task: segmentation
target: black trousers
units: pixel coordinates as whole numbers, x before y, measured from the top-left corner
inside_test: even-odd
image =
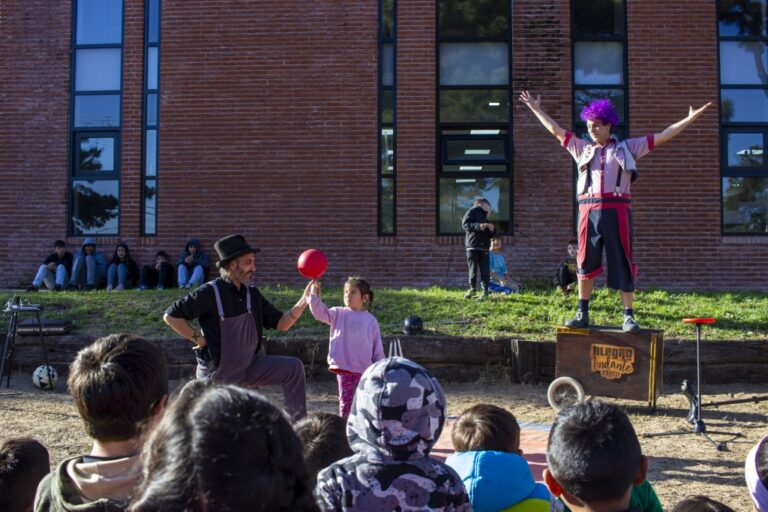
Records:
[[[472,289],[476,289],[477,276],[479,271],[483,290],[487,290],[489,285],[490,277],[490,259],[487,251],[479,250],[467,250],[468,277],[469,285]]]
[[[156,288],[159,284],[167,288],[173,287],[175,283],[173,267],[170,264],[164,263],[159,271],[153,266],[148,266],[146,265],[141,268],[140,285],[149,288]]]

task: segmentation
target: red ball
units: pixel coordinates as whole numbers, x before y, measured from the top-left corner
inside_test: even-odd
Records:
[[[322,276],[326,271],[328,263],[325,255],[322,251],[315,249],[308,249],[300,255],[297,266],[300,273],[303,276],[310,279],[316,279]]]

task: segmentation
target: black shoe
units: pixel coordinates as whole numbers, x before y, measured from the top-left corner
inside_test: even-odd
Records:
[[[638,332],[642,329],[637,323],[632,316],[626,315],[623,322],[622,328],[623,332],[629,333]]]
[[[35,292],[39,291],[38,287],[34,285],[30,285],[26,290],[26,292]]]
[[[569,320],[564,324],[568,327],[575,328],[587,328],[589,325],[589,321],[588,314],[581,311],[577,311],[577,312],[573,319]]]
[[[63,286],[59,284],[56,284],[54,288],[55,293],[56,292],[59,292],[63,290]]]
[[[484,290],[477,298],[476,300],[478,301],[482,301],[490,297],[491,296],[489,292],[486,290]]]
[[[470,288],[466,293],[465,292],[464,299],[469,299],[473,297],[475,295],[476,291],[474,288]]]
[[[67,288],[68,291],[77,291],[79,290],[79,286],[75,284],[69,284]]]
[[[96,286],[92,284],[87,284],[85,288],[86,291],[96,291]]]

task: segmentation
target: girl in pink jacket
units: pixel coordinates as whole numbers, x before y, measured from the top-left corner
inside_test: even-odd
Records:
[[[344,286],[344,307],[327,307],[320,298],[320,282],[311,281],[309,307],[314,319],[330,325],[330,333],[328,359],[329,370],[337,375],[340,402],[339,409],[341,416],[348,417],[356,389],[362,374],[371,364],[385,357],[378,322],[370,312],[373,301],[373,292],[366,281],[358,277],[349,277]]]

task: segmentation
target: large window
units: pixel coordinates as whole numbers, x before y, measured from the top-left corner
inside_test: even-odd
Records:
[[[512,160],[510,98],[511,70],[511,32],[510,27],[511,3],[507,0],[438,0],[438,73],[439,79],[438,102],[438,234],[457,234],[462,232],[461,221],[463,215],[477,197],[486,197],[494,209],[488,221],[495,223],[498,234],[512,234],[512,192],[511,188]]]
[[[159,92],[159,70],[160,18],[161,0],[147,0],[145,4],[145,38],[144,117],[144,128],[142,182],[142,234],[146,236],[157,235],[158,156]]]
[[[379,91],[379,145],[378,171],[379,183],[378,195],[379,209],[379,220],[378,231],[380,235],[394,235],[396,223],[395,195],[396,169],[395,149],[396,103],[395,73],[396,67],[396,0],[379,0]]]
[[[739,235],[764,235],[768,233],[768,167],[764,155],[765,142],[768,135],[768,34],[766,0],[719,0],[718,7],[720,80],[720,109],[722,203],[722,229],[724,234]]]
[[[573,102],[574,128],[578,136],[590,140],[586,131],[586,124],[578,118],[584,106],[597,99],[607,98],[611,100],[620,120],[620,125],[613,127],[613,134],[621,139],[627,137],[627,106],[626,29],[626,11],[625,0],[572,0]]]
[[[69,231],[73,235],[116,235],[119,229],[119,196],[122,57],[123,21],[123,0],[75,0],[74,5],[72,108],[71,124],[70,223]]]

